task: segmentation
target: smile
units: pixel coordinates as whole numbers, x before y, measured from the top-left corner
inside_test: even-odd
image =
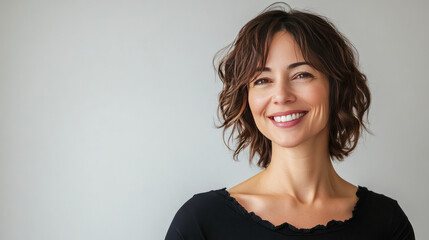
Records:
[[[306,114],[309,111],[296,112],[296,111],[292,113],[287,112],[272,114],[276,116],[273,116],[269,117],[269,118],[275,126],[282,128],[289,128],[294,126],[298,124]],[[288,111],[291,112],[293,111]]]
[[[290,115],[277,116],[273,117],[274,121],[277,122],[287,122],[300,118],[306,114],[302,112],[303,113],[289,114]]]

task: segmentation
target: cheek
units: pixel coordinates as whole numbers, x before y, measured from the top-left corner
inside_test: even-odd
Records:
[[[258,130],[264,135],[265,135],[265,130],[264,130],[266,126],[264,122],[267,108],[270,99],[267,94],[263,94],[259,92],[257,93],[249,93],[248,103],[251,111],[252,116]]]
[[[266,94],[260,94],[252,92],[249,92],[249,96],[248,100],[249,106],[254,117],[255,118],[259,116],[264,114],[264,110],[267,104],[267,99],[268,99]]]
[[[307,102],[309,102],[312,106],[316,107],[317,106],[322,106],[329,105],[329,89],[321,88],[316,88],[309,90],[306,99],[307,97]]]
[[[307,93],[306,100],[309,105],[311,105],[312,113],[311,117],[310,118],[310,126],[318,126],[323,125],[323,126],[327,124],[329,117],[329,88],[330,87],[321,85],[310,89]]]

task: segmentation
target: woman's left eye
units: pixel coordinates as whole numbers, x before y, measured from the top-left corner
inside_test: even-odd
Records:
[[[295,76],[295,80],[296,79],[310,78],[314,77],[313,75],[307,72],[303,72],[298,74]]]

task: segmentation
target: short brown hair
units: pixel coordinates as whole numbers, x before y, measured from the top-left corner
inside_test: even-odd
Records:
[[[247,86],[265,65],[270,44],[274,34],[280,31],[287,31],[292,35],[299,46],[306,61],[329,79],[330,91],[329,102],[330,108],[329,123],[329,153],[331,159],[335,158],[340,161],[355,149],[363,128],[371,134],[363,120],[363,116],[367,112],[367,123],[371,98],[366,76],[358,70],[357,52],[351,43],[336,28],[327,18],[307,11],[276,9],[272,5],[242,27],[234,41],[222,50],[227,50],[226,54],[220,59],[216,70],[223,84],[223,90],[219,93],[218,118],[222,121],[218,128],[223,128],[223,138],[226,145],[229,149],[234,151],[234,160],[238,160],[238,154],[250,145],[249,164],[257,152],[260,157],[257,165],[265,169],[271,161],[271,141],[264,136],[257,128],[248,105],[248,91]],[[235,138],[238,143],[235,149],[230,148],[229,143],[235,133],[239,133]],[[225,141],[225,131],[231,127],[233,128],[226,143]],[[221,51],[216,54],[214,61],[219,57]]]

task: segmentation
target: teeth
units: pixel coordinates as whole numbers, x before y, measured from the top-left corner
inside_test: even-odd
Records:
[[[295,113],[297,114],[293,113],[295,114],[291,114],[284,116],[285,115],[281,116],[275,116],[274,119],[276,122],[285,122],[294,120],[299,118],[303,116],[305,114],[303,113]]]

